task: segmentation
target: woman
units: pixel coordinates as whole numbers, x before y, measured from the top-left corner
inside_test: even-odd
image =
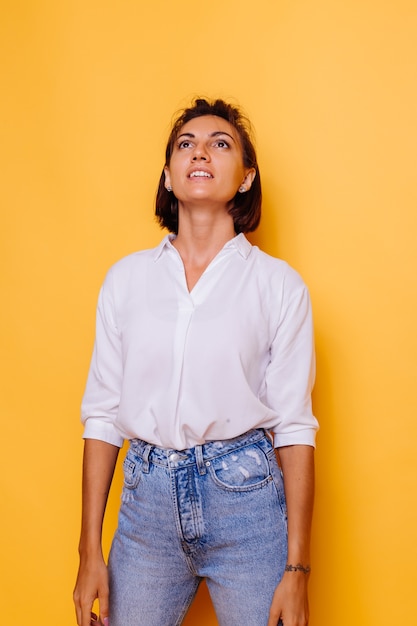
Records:
[[[82,408],[85,444],[83,471],[83,507],[79,570],[74,596],[78,626],[100,623],[113,626],[171,626],[180,625],[202,579],[206,580],[220,626],[307,626],[308,618],[309,545],[314,486],[314,442],[317,423],[310,410],[315,361],[309,295],[300,277],[283,261],[272,258],[250,244],[243,233],[255,230],[260,218],[261,182],[248,124],[236,108],[220,100],[210,103],[200,98],[177,119],[170,135],[156,201],[156,217],[171,232],[156,249],[135,253],[117,263],[107,275],[98,303],[96,341]],[[131,442],[124,464],[125,479],[118,525],[107,568],[101,551],[101,528],[108,494],[119,449],[125,438]],[[94,599],[99,598],[100,620],[90,613]]]

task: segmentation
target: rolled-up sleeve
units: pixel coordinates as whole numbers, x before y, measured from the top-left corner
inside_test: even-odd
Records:
[[[266,373],[266,403],[276,412],[277,422],[273,429],[275,448],[291,445],[306,445],[315,446],[315,436],[318,429],[318,423],[312,412],[311,395],[315,377],[315,361],[314,336],[310,297],[306,287],[297,273],[290,269],[283,284],[281,306],[277,330],[270,349],[270,361]]]
[[[124,440],[116,428],[115,423],[120,402],[123,371],[121,340],[120,331],[117,326],[117,320],[112,277],[111,270],[106,278],[99,295],[96,320],[96,332],[94,348],[85,390],[81,407],[81,420],[84,425],[84,438],[98,439],[112,444],[121,447]]]

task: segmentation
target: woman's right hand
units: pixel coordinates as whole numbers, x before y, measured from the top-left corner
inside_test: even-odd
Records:
[[[107,567],[103,557],[101,542],[102,525],[109,491],[119,450],[120,448],[99,440],[85,439],[83,466],[83,487],[81,532],[79,545],[80,563],[76,584],[73,594],[78,626],[108,626],[109,598],[109,588]],[[91,613],[95,599],[99,600],[100,618],[98,622]]]
[[[93,559],[91,558],[80,559],[80,564],[76,583],[73,595],[77,619],[78,626],[90,626],[94,624],[108,626],[109,600],[109,595],[108,574],[107,567],[101,555]],[[99,602],[100,617],[97,621],[95,616],[92,612],[93,603],[97,598]]]

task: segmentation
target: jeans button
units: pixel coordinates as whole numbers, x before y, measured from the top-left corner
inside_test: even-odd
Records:
[[[178,461],[179,457],[180,456],[176,453],[172,453],[169,457],[169,460],[174,463],[174,462]]]

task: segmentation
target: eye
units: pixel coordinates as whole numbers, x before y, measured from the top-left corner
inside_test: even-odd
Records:
[[[178,148],[181,149],[187,148],[191,147],[191,142],[188,140],[183,140],[178,143]]]
[[[217,147],[222,148],[228,148],[230,147],[228,142],[226,140],[222,139],[218,139],[215,143],[214,145]]]

